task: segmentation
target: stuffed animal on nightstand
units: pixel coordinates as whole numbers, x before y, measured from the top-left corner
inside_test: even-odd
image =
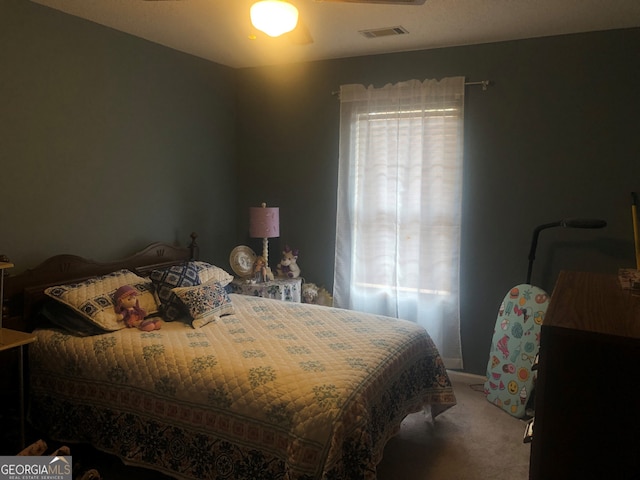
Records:
[[[134,327],[144,331],[151,331],[161,328],[161,321],[157,318],[145,319],[146,311],[140,307],[138,298],[139,292],[128,284],[117,289],[114,298],[116,316],[118,321],[124,321],[125,325],[130,328]]]
[[[287,245],[282,253],[282,258],[280,262],[276,267],[276,273],[278,277],[285,278],[296,278],[300,276],[301,272],[300,268],[297,264],[298,254],[298,250],[296,249],[293,250]]]

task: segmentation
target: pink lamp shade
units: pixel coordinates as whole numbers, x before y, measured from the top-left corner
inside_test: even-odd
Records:
[[[251,238],[272,238],[279,237],[279,207],[267,207],[264,202],[261,207],[250,207],[249,216],[249,233]]]

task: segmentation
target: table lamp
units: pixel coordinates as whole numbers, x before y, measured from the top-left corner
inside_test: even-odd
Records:
[[[279,237],[279,207],[267,207],[266,203],[262,203],[260,207],[250,207],[249,230],[250,238],[263,238],[263,256],[265,261],[265,265],[268,270],[268,238],[272,238]]]

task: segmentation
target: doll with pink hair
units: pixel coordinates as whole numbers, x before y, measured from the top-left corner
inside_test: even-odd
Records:
[[[144,331],[151,331],[161,328],[160,320],[156,318],[145,319],[146,311],[140,307],[138,298],[139,292],[134,288],[128,285],[118,288],[114,296],[115,310],[118,321],[124,321],[125,325],[130,328],[134,327]]]

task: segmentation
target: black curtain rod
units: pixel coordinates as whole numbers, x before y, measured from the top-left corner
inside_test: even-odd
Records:
[[[469,82],[465,82],[464,86],[468,86],[481,85],[483,91],[486,91],[488,87],[491,83],[490,80],[481,80],[483,81]]]
[[[480,81],[470,82],[465,82],[464,85],[467,86],[474,86],[478,85],[482,86],[482,91],[486,91],[491,84],[491,80],[484,80]],[[338,91],[333,91],[330,93],[334,96],[338,96],[340,92]]]

